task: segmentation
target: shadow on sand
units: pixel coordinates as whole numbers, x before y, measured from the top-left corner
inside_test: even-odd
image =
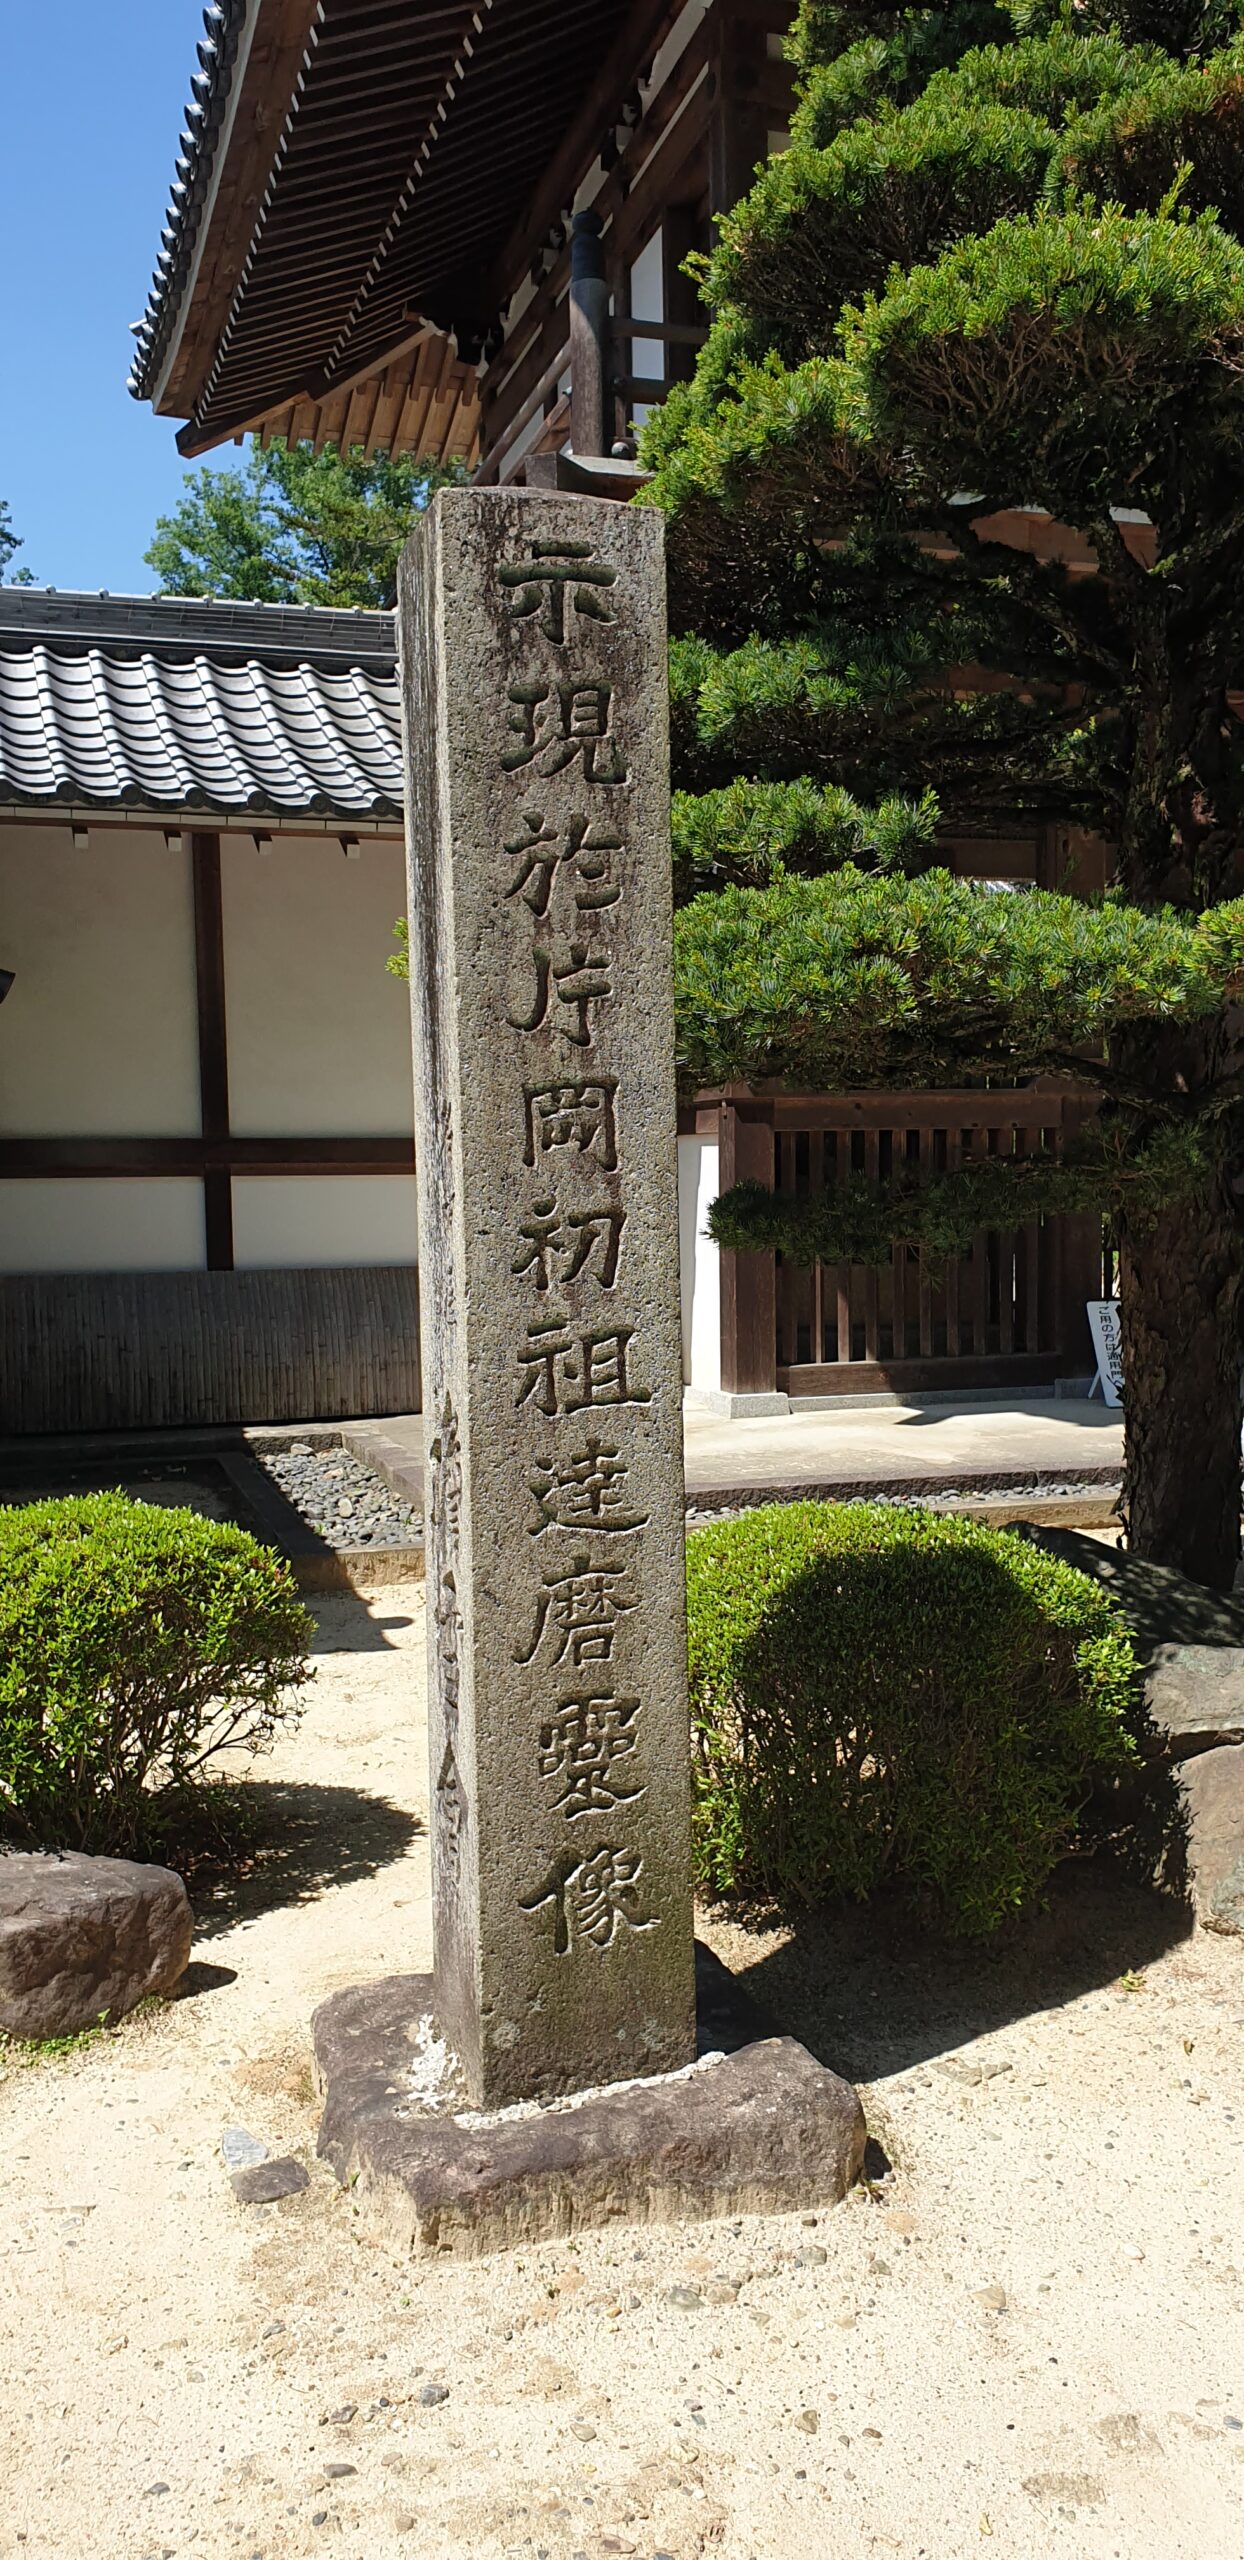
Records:
[[[395,1651],[391,1631],[408,1628],[412,1622],[410,1614],[391,1607],[387,1591],[381,1586],[368,1595],[344,1588],[302,1592],[302,1596],[315,1621],[316,1632],[310,1647],[311,1659],[332,1654]]]
[[[1194,1923],[1186,1905],[1132,1883],[1112,1860],[1072,1859],[1054,1873],[1046,1907],[984,1946],[939,1942],[920,1930],[908,1906],[879,1897],[865,1905],[800,1915],[791,1923],[771,1914],[758,1921],[755,1962],[748,1964],[737,1914],[713,1913],[708,1921],[732,1920],[728,1959],[737,1981],[779,2031],[794,2035],[824,2062],[850,2079],[868,2081],[898,2073],[1139,1970],[1191,1934]],[[786,1925],[792,1934],[774,1946],[771,1932]]]
[[[245,1851],[225,1868],[206,1853],[188,1879],[195,1916],[195,1943],[200,1946],[246,1919],[274,1908],[313,1903],[329,1890],[370,1877],[402,1857],[425,1826],[417,1816],[387,1799],[349,1786],[248,1778],[241,1792],[246,1809],[247,1839]]]

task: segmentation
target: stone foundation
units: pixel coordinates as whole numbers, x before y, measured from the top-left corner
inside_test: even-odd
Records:
[[[678,2072],[581,2093],[571,2098],[478,2112],[468,2109],[456,2068],[437,2034],[429,1976],[403,1976],[341,1992],[322,2004],[313,2021],[316,2077],[325,2102],[318,2147],[376,2232],[392,2247],[470,2256],[618,2221],[664,2223],[759,2211],[786,2212],[839,2202],[859,2175],[867,2135],[856,2092],[791,2038],[754,2033],[728,1978],[700,1949],[700,2058]]]

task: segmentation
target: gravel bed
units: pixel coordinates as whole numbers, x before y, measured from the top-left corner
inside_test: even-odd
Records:
[[[810,1487],[805,1495],[776,1490],[764,1500],[770,1503],[788,1503],[793,1500],[841,1500],[849,1503],[864,1502],[899,1508],[936,1508],[968,1501],[977,1504],[993,1501],[1012,1506],[1018,1501],[1042,1501],[1089,1496],[1107,1498],[1118,1493],[1119,1484],[1071,1479],[1037,1478],[998,1490],[965,1491],[963,1485],[922,1485],[902,1494],[889,1490],[821,1495]],[[765,1506],[763,1501],[751,1498],[707,1505],[688,1502],[686,1510],[687,1530],[709,1526],[726,1517],[738,1517]]]
[[[381,1477],[351,1453],[338,1446],[300,1442],[279,1450],[255,1449],[253,1453],[304,1519],[336,1550],[408,1546],[423,1541],[423,1521],[418,1511],[393,1495]],[[1035,1477],[995,1497],[1010,1502],[1029,1498],[1045,1500],[1085,1493],[1109,1494],[1114,1488],[1080,1480]],[[871,1500],[904,1509],[964,1500],[962,1486],[932,1484],[902,1494],[892,1491],[846,1496],[847,1500]],[[754,1495],[715,1503],[687,1502],[686,1529],[693,1530],[763,1507]],[[785,1502],[793,1498],[784,1488],[766,1499]]]
[[[255,1449],[252,1454],[307,1523],[335,1550],[406,1548],[422,1543],[423,1523],[420,1512],[396,1497],[378,1474],[342,1447],[298,1442],[281,1449]]]
[[[405,1549],[423,1544],[423,1519],[420,1511],[393,1494],[379,1473],[337,1443],[301,1441],[279,1448],[252,1445],[251,1454],[306,1523],[334,1550]],[[190,1464],[169,1463],[161,1467],[121,1469],[111,1481],[138,1500],[182,1504],[222,1521],[235,1515],[230,1494]],[[869,1500],[902,1508],[994,1499],[1011,1504],[1028,1499],[1044,1501],[1087,1494],[1110,1496],[1118,1487],[1082,1479],[1034,1477],[997,1493],[965,1495],[962,1486],[930,1484],[899,1493],[891,1490],[835,1497],[851,1501]],[[685,1525],[690,1532],[755,1510],[767,1503],[819,1497],[811,1489],[803,1496],[781,1487],[766,1495],[755,1493],[714,1502],[688,1500]],[[105,1468],[19,1486],[0,1485],[0,1508],[45,1498],[52,1493],[82,1492],[110,1480]]]

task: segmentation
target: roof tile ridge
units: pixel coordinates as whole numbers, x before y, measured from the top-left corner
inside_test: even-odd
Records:
[[[200,69],[192,82],[162,234],[163,247],[156,263],[142,319],[133,326],[137,349],[127,385],[136,400],[148,397],[176,315],[187,272],[193,258],[219,136],[228,104],[238,47],[250,0],[209,0],[204,12],[204,34],[197,47]]]

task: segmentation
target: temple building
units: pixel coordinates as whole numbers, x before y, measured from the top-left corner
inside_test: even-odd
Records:
[[[0,1401],[15,1427],[394,1412],[417,1401],[410,1066],[403,990],[383,970],[403,892],[394,635],[388,615],[8,592],[0,600],[0,838],[6,966],[17,971],[0,1047]],[[626,498],[641,484],[634,430],[694,362],[706,319],[684,265],[786,135],[793,100],[783,0],[212,0],[131,383],[195,458],[252,435],[463,462],[486,484],[521,482]],[[1083,1218],[978,1238],[962,1262],[935,1276],[898,1251],[886,1269],[794,1271],[767,1255],[719,1255],[702,1229],[707,1203],[742,1174],[796,1188],[982,1150],[1059,1143],[1083,1107],[1055,1086],[1010,1092],[831,1096],[725,1091],[687,1105],[680,1151],[685,1362],[692,1392],[724,1410],[774,1409],[787,1399],[928,1389],[1044,1391],[1091,1372],[1084,1302],[1101,1294],[1101,1229]],[[1010,884],[1102,883],[1102,849],[1022,821],[1006,840],[946,840],[950,867]],[[57,1291],[72,1293],[90,1344],[53,1355],[47,1329]],[[1064,530],[1016,515],[1016,541],[1075,543]]]
[[[0,1041],[0,1412],[5,1430],[101,1429],[405,1410],[418,1400],[416,1245],[407,992],[384,969],[405,895],[399,719],[390,615],[0,588],[0,956],[13,975]]]

